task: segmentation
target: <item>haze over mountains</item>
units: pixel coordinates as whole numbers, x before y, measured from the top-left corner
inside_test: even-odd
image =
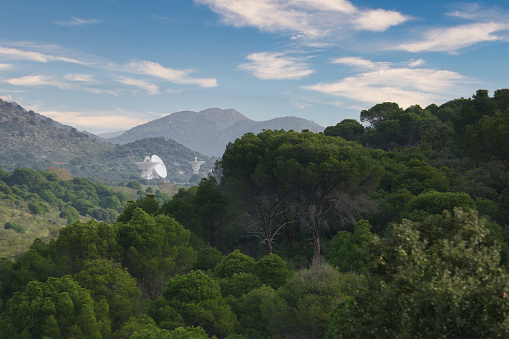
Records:
[[[106,140],[113,143],[122,144],[142,139],[148,137],[165,137],[171,139],[205,155],[221,157],[224,152],[226,145],[248,132],[258,133],[265,129],[279,129],[301,131],[305,129],[314,132],[322,132],[324,127],[305,119],[294,117],[285,117],[277,118],[266,121],[255,121],[250,119],[233,109],[210,108],[199,112],[187,111],[177,112],[135,127],[118,136]],[[108,137],[105,133],[101,137]]]

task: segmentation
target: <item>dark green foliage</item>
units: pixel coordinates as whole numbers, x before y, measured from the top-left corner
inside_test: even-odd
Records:
[[[85,223],[79,221],[61,228],[59,238],[51,245],[54,251],[55,262],[63,274],[75,274],[82,270],[86,261],[97,259],[109,259],[118,260],[120,257],[120,247],[117,243],[117,228],[104,222],[98,222],[93,219]]]
[[[137,181],[131,181],[129,182],[128,182],[126,186],[129,188],[137,190],[140,190],[142,188],[140,183]]]
[[[145,212],[152,215],[155,215],[159,209],[159,204],[156,200],[154,195],[147,195],[143,198],[141,198],[136,201],[129,201],[125,207],[123,213],[118,216],[117,221],[120,222],[127,222],[133,217],[134,211],[138,208],[142,209]]]
[[[214,271],[214,275],[219,278],[227,278],[232,277],[236,273],[255,273],[255,261],[253,258],[241,253],[239,250],[236,250],[223,258]]]
[[[183,326],[199,326],[206,330],[209,335],[215,335],[223,338],[234,332],[234,326],[236,321],[236,317],[221,295],[219,284],[213,279],[209,277],[200,271],[192,271],[185,275],[175,277],[170,280],[162,295],[150,306],[148,314],[154,319],[159,327],[167,329],[172,329]]]
[[[89,290],[93,299],[98,303],[103,299],[109,304],[109,317],[111,321],[113,331],[117,330],[133,316],[141,312],[141,306],[140,301],[142,293],[140,289],[136,286],[136,280],[129,274],[125,268],[123,270],[120,264],[104,259],[99,259],[86,262],[83,269],[73,277],[83,287]]]
[[[269,329],[264,308],[263,303],[276,298],[276,293],[274,289],[263,285],[262,287],[252,290],[247,294],[242,296],[235,305],[234,310],[240,324],[240,332],[250,338],[276,338],[276,333]]]
[[[4,227],[6,230],[11,229],[18,233],[24,233],[25,231],[25,229],[23,227],[12,222],[6,222],[4,225]]]
[[[69,207],[64,208],[59,215],[62,218],[66,219],[69,224],[71,224],[80,219],[80,216],[77,210],[73,207],[69,206]]]
[[[359,278],[351,280],[349,275],[343,275],[327,264],[314,265],[308,270],[300,271],[287,281],[285,285],[278,289],[275,295],[270,296],[262,301],[262,311],[268,324],[268,328],[282,336],[288,336],[294,338],[323,338],[328,329],[330,314],[336,306],[346,295],[344,290],[354,290],[359,288],[363,281]]]
[[[376,239],[371,248],[373,261],[369,268],[368,285],[355,296],[354,300],[338,305],[330,331],[331,338],[378,338],[382,336],[394,338],[484,338],[507,337],[509,332],[508,322],[509,304],[507,293],[509,286],[509,274],[500,265],[499,245],[488,246],[485,239],[489,232],[484,221],[478,218],[475,211],[465,212],[456,208],[453,214],[445,212],[444,217],[434,216],[420,223],[405,222],[394,227],[391,238],[385,239]]]
[[[189,245],[190,232],[173,219],[163,215],[155,216],[149,215],[140,208],[136,208],[132,213],[132,217],[126,223],[117,223],[118,230],[117,241],[122,250],[121,261],[123,266],[128,268],[130,274],[136,278],[145,297],[155,299],[161,294],[169,278],[175,275],[185,272],[191,268],[195,260],[196,253]]]
[[[466,193],[439,192],[433,191],[429,191],[412,198],[407,204],[406,209],[403,213],[403,216],[411,219],[415,221],[421,221],[431,214],[441,214],[445,210],[452,211],[454,207],[460,207],[465,210],[475,209],[476,207],[474,200]]]
[[[265,256],[255,263],[255,271],[256,275],[260,278],[261,283],[274,289],[278,289],[278,288],[286,283],[286,281],[294,274],[287,267],[286,263],[276,254],[272,254]]]
[[[363,273],[367,264],[368,259],[368,255],[365,248],[368,243],[372,240],[373,235],[370,231],[370,225],[368,221],[364,220],[358,221],[354,227],[354,232],[341,231],[332,239],[329,245],[329,264],[337,267],[340,272],[354,272]]]
[[[24,337],[41,338],[45,337],[54,338],[64,337],[87,338],[101,338],[110,334],[110,326],[108,317],[108,306],[105,301],[96,304],[91,297],[89,291],[81,287],[69,276],[65,276],[59,279],[50,277],[46,283],[35,281],[30,282],[23,293],[15,293],[12,298],[8,300],[0,317],[0,338],[20,338]]]
[[[352,119],[346,119],[341,122],[336,125],[337,126],[332,126],[326,127],[323,133],[328,136],[335,136],[344,138],[346,140],[354,141],[359,139],[359,138],[364,132],[364,128],[361,123],[356,120]]]
[[[43,215],[49,212],[49,209],[47,205],[43,203],[34,202],[31,202],[28,204],[28,208],[31,213],[37,215]]]
[[[194,268],[197,270],[201,270],[205,271],[210,270],[214,270],[219,263],[220,263],[224,256],[220,251],[213,247],[207,247],[200,250],[197,255],[197,259]]]

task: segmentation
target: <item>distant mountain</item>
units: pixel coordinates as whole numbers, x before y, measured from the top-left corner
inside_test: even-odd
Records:
[[[125,132],[127,132],[124,130],[122,131],[118,131],[114,132],[100,133],[95,135],[103,139],[107,139],[116,137],[121,135]]]
[[[139,171],[134,162],[143,160],[146,155],[156,154],[165,162],[168,172],[168,179],[173,182],[181,184],[186,183],[193,174],[191,165],[187,162],[197,157],[205,161],[200,172],[205,173],[214,167],[213,160],[174,141],[163,137],[157,138],[149,138],[122,145],[116,145],[94,138],[90,134],[78,131],[73,127],[64,125],[32,111],[27,111],[17,104],[4,101],[0,99],[0,168],[10,171],[18,167],[27,167],[39,170],[45,170],[52,166],[60,166],[69,170],[73,176],[84,177],[108,183],[130,180],[139,178]]]
[[[119,144],[130,142],[148,137],[164,137],[169,138],[201,153],[211,156],[221,157],[228,143],[248,132],[258,133],[265,129],[279,129],[300,131],[306,129],[315,132],[322,132],[325,128],[311,121],[295,117],[285,117],[277,118],[266,121],[255,121],[250,119],[233,109],[210,108],[199,112],[187,111],[176,112],[159,119],[137,126],[116,137],[106,140]]]

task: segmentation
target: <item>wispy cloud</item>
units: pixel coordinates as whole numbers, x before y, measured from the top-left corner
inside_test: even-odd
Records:
[[[478,43],[490,41],[496,41],[504,38],[500,35],[496,35],[496,33],[509,30],[509,24],[503,23],[492,22],[490,23],[474,23],[453,27],[433,29],[424,33],[423,38],[419,41],[400,44],[396,49],[412,52],[434,51],[453,52],[458,50]]]
[[[354,6],[351,2],[344,0],[297,0],[293,1],[283,0],[261,0],[248,2],[244,0],[195,0],[195,2],[206,5],[221,16],[226,24],[237,26],[248,26],[255,27],[263,31],[288,33],[304,38],[321,38],[334,35],[334,38],[341,38],[341,32],[356,30],[384,31],[393,26],[401,24],[411,18],[398,12],[381,9],[361,9]]]
[[[3,56],[13,60],[29,60],[37,62],[45,63],[54,61],[58,61],[76,64],[86,64],[85,62],[69,57],[56,55],[52,55],[35,51],[29,51],[17,48],[6,47],[0,45],[0,55],[4,55]]]
[[[348,98],[363,102],[376,103],[388,101],[395,102],[404,107],[416,104],[426,106],[442,98],[443,93],[457,85],[460,82],[468,80],[462,75],[453,71],[416,68],[394,67],[394,65],[383,63],[373,63],[370,65],[366,60],[365,64],[372,66],[368,71],[360,73],[354,76],[345,78],[336,82],[328,83],[320,83],[304,87],[304,89],[316,91],[330,95]],[[352,58],[351,63],[355,65],[359,65],[359,60]],[[343,63],[347,64],[348,59],[343,57]]]
[[[156,77],[178,84],[191,84],[206,88],[211,87],[217,87],[217,80],[213,78],[192,78],[189,74],[195,71],[189,69],[181,70],[165,67],[158,63],[149,61],[133,61],[125,66],[125,71],[140,74],[150,75]]]
[[[379,69],[388,68],[391,64],[387,62],[373,62],[373,61],[358,57],[344,57],[340,58],[334,59],[330,63],[343,64],[360,69]]]
[[[2,81],[11,85],[18,86],[30,87],[35,86],[49,86],[56,87],[63,90],[74,90],[85,91],[98,94],[103,94],[118,95],[115,91],[107,89],[101,89],[93,87],[84,86],[72,80],[61,78],[55,76],[41,75],[35,75],[30,75],[2,80]]]
[[[80,26],[99,23],[101,22],[101,20],[95,19],[85,19],[76,17],[72,17],[70,20],[66,21],[56,21],[55,23],[62,26]]]
[[[204,88],[217,87],[217,80],[214,78],[197,78],[190,75],[196,70],[190,69],[176,69],[164,66],[158,63],[145,60],[133,61],[125,65],[119,65],[109,61],[87,56],[87,60],[65,56],[63,50],[54,46],[50,49],[55,50],[54,54],[41,52],[36,49],[47,49],[47,45],[39,47],[32,44],[21,44],[24,48],[17,48],[2,46],[0,44],[0,55],[9,59],[17,61],[22,60],[29,60],[35,62],[45,63],[52,62],[62,62],[74,64],[79,64],[94,69],[106,70],[115,73],[126,73],[146,75],[171,82],[177,84],[196,85]],[[62,85],[43,76],[28,76],[24,79],[14,81],[21,84],[30,80],[34,82],[39,81],[39,85],[53,85],[62,88],[68,85]],[[78,82],[93,82],[93,77],[89,74],[70,74],[63,75],[63,79]],[[141,87],[146,90],[151,94],[155,93],[154,85],[149,85],[149,82],[140,80],[137,84],[134,79],[125,84]],[[4,65],[0,70],[8,67]]]
[[[8,69],[12,67],[12,64],[0,63],[0,71]]]
[[[96,82],[93,75],[89,74],[75,73],[68,73],[63,76],[63,80],[64,79],[72,81],[87,83],[92,83]]]
[[[128,77],[119,77],[118,76],[117,81],[123,84],[124,84],[140,88],[146,91],[150,94],[152,95],[159,94],[159,90],[157,85],[138,79],[136,79]]]
[[[238,68],[249,72],[258,78],[266,80],[269,79],[299,79],[313,73],[309,65],[304,62],[301,58],[298,58],[287,56],[283,53],[260,52],[251,54],[246,57],[250,62],[239,65]]]
[[[5,82],[12,85],[23,86],[52,86],[57,87],[61,89],[68,89],[72,87],[72,85],[68,83],[56,78],[52,76],[40,75],[28,75],[22,77],[6,79]]]

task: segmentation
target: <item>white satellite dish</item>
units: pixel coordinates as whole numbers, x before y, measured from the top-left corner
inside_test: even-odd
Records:
[[[142,172],[140,175],[143,178],[148,180],[153,179],[160,178],[158,177],[165,178],[167,175],[167,171],[165,166],[162,160],[156,155],[152,155],[152,157],[146,156],[143,162],[137,162],[135,163]]]
[[[151,162],[156,163],[156,162],[159,163],[154,169],[154,170],[157,174],[159,177],[164,178],[167,176],[167,170],[162,160],[156,155],[152,155],[151,160]]]

